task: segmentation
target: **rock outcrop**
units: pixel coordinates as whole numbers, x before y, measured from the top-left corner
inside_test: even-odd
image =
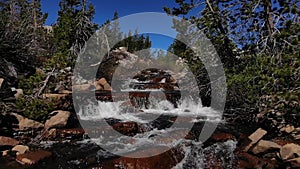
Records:
[[[50,115],[52,114],[53,116],[49,119],[46,121],[45,126],[46,129],[55,128],[62,128],[66,126],[69,118],[71,114],[71,113],[67,111],[58,110],[53,112]]]
[[[15,146],[20,143],[19,142],[19,141],[15,139],[8,137],[0,136],[0,146]]]
[[[19,130],[37,129],[45,127],[43,126],[45,125],[41,123],[30,119],[24,117],[15,113],[12,113],[12,115],[14,115],[17,119],[19,123]]]
[[[42,150],[37,150],[39,151],[29,152],[24,154],[18,155],[16,159],[17,161],[18,162],[25,165],[32,165],[37,163],[42,160],[46,158],[48,158],[52,156],[52,153],[48,151]]]
[[[12,148],[12,151],[18,152],[15,154],[17,155],[23,154],[29,151],[29,147],[24,145],[16,145],[16,146]]]
[[[257,144],[252,150],[253,153],[255,154],[264,153],[268,151],[280,150],[281,148],[281,146],[276,143],[272,142],[273,141],[260,140]]]
[[[283,160],[287,160],[292,159],[299,157],[300,157],[300,145],[295,144],[291,143],[289,144],[287,144],[283,146],[280,150],[280,155]]]
[[[247,145],[244,150],[246,152],[255,144],[265,135],[267,134],[267,131],[264,130],[260,128],[258,129],[248,137],[251,141],[250,144]]]

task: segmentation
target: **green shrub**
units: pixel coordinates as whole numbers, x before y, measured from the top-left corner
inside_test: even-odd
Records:
[[[38,98],[26,97],[24,97],[17,100],[16,103],[17,108],[23,111],[24,116],[31,119],[39,121],[43,121],[46,120],[50,112],[54,110],[54,100],[52,99],[42,100]]]
[[[42,81],[45,80],[45,76],[40,74],[35,74],[33,75],[28,78],[22,77],[19,81],[19,87],[24,90],[23,91],[25,95],[30,95],[36,93],[34,92],[38,92],[35,90],[38,90]]]

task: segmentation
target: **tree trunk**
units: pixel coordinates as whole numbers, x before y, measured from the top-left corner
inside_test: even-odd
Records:
[[[265,19],[265,25],[266,29],[268,32],[268,36],[271,37],[274,31],[273,15],[272,8],[272,1],[270,0],[265,0],[264,3]]]

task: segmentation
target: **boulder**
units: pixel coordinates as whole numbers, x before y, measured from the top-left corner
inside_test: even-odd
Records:
[[[57,110],[59,111],[55,111],[50,114],[55,114],[55,115],[51,117],[51,118],[46,121],[45,126],[46,129],[53,128],[62,128],[66,126],[69,118],[71,114],[71,113],[67,111]]]
[[[138,132],[138,124],[135,122],[121,122],[123,123],[119,123],[115,124],[112,126],[114,129],[122,134],[130,136],[133,136],[137,134]]]
[[[42,128],[45,126],[42,123],[29,119],[15,113],[12,113],[17,119],[19,123],[19,130],[35,129]]]
[[[0,90],[2,85],[4,81],[4,79],[3,78],[0,78]]]
[[[17,155],[16,161],[24,165],[32,165],[38,163],[39,161],[52,156],[52,153],[48,151],[42,150],[38,150],[38,151],[26,153],[25,154]]]
[[[290,133],[294,131],[295,129],[295,127],[291,125],[288,125],[280,129],[281,132]]]
[[[98,84],[97,80],[95,83],[94,81],[95,90],[97,91],[105,89],[99,84]]]
[[[295,158],[300,156],[300,145],[299,145],[292,143],[290,143],[285,145],[280,149],[280,153],[281,159],[286,160]]]
[[[15,139],[8,137],[0,136],[0,146],[15,146],[19,144],[19,141]]]
[[[270,141],[260,140],[257,144],[252,150],[253,153],[256,154],[262,153],[273,150],[280,150],[281,146],[274,142]]]
[[[237,161],[237,167],[235,168],[242,169],[251,169],[266,168],[270,169],[272,168],[276,168],[273,164],[265,160],[252,155],[244,152],[238,152],[236,153]]]
[[[255,144],[266,134],[267,134],[267,131],[264,130],[260,128],[258,129],[248,137],[251,141],[245,148],[244,151],[246,152]]]
[[[17,152],[16,155],[24,154],[24,153],[29,151],[29,147],[24,145],[17,145],[11,149],[13,150],[11,151],[16,151]]]
[[[228,133],[214,133],[209,139],[210,141],[214,143],[219,142],[224,142],[230,140],[235,140],[235,138],[232,134]]]
[[[108,82],[107,82],[105,78],[103,78],[99,79],[96,83],[97,86],[95,86],[96,88],[98,85],[102,87],[102,89],[111,91],[112,89]]]
[[[184,151],[178,148],[174,148],[169,150],[168,149],[170,148],[161,146],[162,147],[149,147],[145,148],[142,150],[138,150],[134,152],[128,154],[127,153],[127,157],[121,157],[113,160],[107,161],[104,162],[102,168],[105,169],[117,168],[136,169],[144,169],[165,168],[171,168],[177,165],[184,157]],[[128,156],[139,157],[139,156],[144,157],[146,156],[149,155],[149,157],[143,158],[129,158]],[[159,153],[164,149],[167,150],[163,153]],[[158,154],[159,155],[151,156],[154,154]]]
[[[287,161],[290,162],[292,167],[295,168],[300,168],[300,157],[296,158],[293,159]]]

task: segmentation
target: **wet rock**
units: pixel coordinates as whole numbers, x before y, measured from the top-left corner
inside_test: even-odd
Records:
[[[295,158],[300,156],[300,146],[296,144],[292,143],[288,144],[287,144],[283,146],[280,150],[280,153],[281,159],[286,160]]]
[[[156,147],[152,148],[144,148],[146,149],[136,151],[126,155],[126,156],[139,157],[144,157],[148,155],[149,155],[149,157],[145,158],[136,158],[122,157],[102,163],[104,164],[100,167],[103,167],[103,169],[121,168],[132,169],[148,169],[161,168],[168,169],[173,167],[181,161],[184,157],[184,153],[181,149],[175,148],[169,150],[167,150],[170,148],[166,147]],[[169,151],[160,154],[161,150],[165,150],[164,149]],[[151,156],[153,154],[158,154],[160,155]]]
[[[59,136],[64,138],[65,137],[71,137],[72,139],[79,138],[83,138],[83,136],[85,133],[85,131],[81,128],[77,128],[75,129],[65,129],[59,130],[56,132]]]
[[[71,114],[71,113],[67,111],[57,110],[59,111],[55,111],[50,114],[55,114],[55,115],[51,117],[51,118],[46,121],[45,126],[46,129],[53,128],[62,128],[66,126],[69,118]]]
[[[24,145],[17,145],[11,149],[13,150],[11,151],[16,151],[17,152],[16,155],[24,154],[24,153],[29,151],[29,147]]]
[[[42,128],[45,126],[42,123],[29,119],[15,113],[12,113],[12,115],[14,115],[17,119],[19,123],[19,130],[23,130],[34,129]]]
[[[19,141],[15,139],[8,137],[0,136],[0,147],[3,146],[15,146],[19,144]]]
[[[251,141],[250,144],[247,145],[244,150],[246,152],[255,144],[266,134],[267,134],[267,131],[264,130],[260,128],[258,129],[248,137]]]
[[[269,151],[276,150],[280,150],[281,146],[276,143],[272,142],[273,141],[260,140],[257,144],[252,150],[253,153],[256,154],[263,153]]]
[[[32,165],[37,163],[42,160],[46,158],[48,158],[52,156],[52,153],[48,151],[42,150],[37,150],[39,151],[31,152],[23,154],[17,156],[16,161],[22,164],[27,165]]]
[[[232,134],[228,133],[215,133],[208,139],[211,141],[215,143],[218,142],[224,142],[230,140],[235,140],[235,138]]]
[[[83,138],[84,134],[85,136],[85,132],[82,128],[66,129],[57,129],[53,128],[47,131],[46,132],[43,137],[47,139],[48,140],[60,140],[64,138],[69,138],[74,139]]]
[[[129,136],[133,136],[137,134],[139,132],[138,128],[138,124],[135,122],[121,122],[123,123],[119,123],[115,124],[112,126],[114,129],[122,134]]]
[[[196,136],[191,132],[187,130],[181,129],[176,130],[172,131],[167,134],[159,135],[153,135],[149,136],[152,137],[155,142],[166,144],[169,144],[173,142],[177,142],[178,140],[183,139],[195,140],[196,138]]]

